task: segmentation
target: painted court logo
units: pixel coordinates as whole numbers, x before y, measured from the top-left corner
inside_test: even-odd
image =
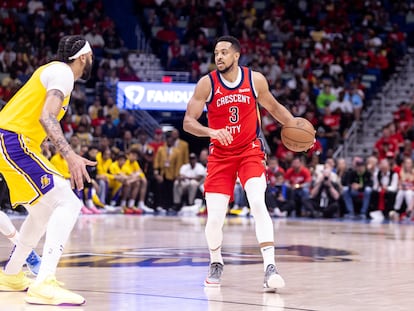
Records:
[[[120,251],[97,253],[90,252],[66,254],[61,259],[59,266],[64,267],[80,266],[101,267],[130,267],[134,266],[143,267],[191,266],[206,266],[209,262],[209,252],[204,248],[137,248],[135,249],[127,249]],[[342,249],[305,245],[281,245],[276,247],[276,254],[278,262],[349,262],[353,260],[348,257],[356,255],[353,252]],[[227,264],[241,265],[258,264],[263,261],[260,251],[257,246],[247,246],[243,247],[227,247],[222,250],[223,257]]]

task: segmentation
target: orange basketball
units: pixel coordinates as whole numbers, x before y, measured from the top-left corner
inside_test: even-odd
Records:
[[[300,117],[296,117],[291,120],[283,125],[281,132],[281,139],[284,145],[290,150],[295,152],[299,152],[306,151],[314,144],[315,134],[315,130],[312,124],[306,119]]]

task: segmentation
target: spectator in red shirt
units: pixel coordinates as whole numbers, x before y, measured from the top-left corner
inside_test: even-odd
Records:
[[[315,157],[318,157],[318,159],[320,158],[323,152],[323,148],[322,145],[318,139],[317,139],[312,147],[312,148],[307,151],[307,155],[308,161],[309,161]]]
[[[399,106],[398,110],[394,112],[394,121],[398,122],[400,129],[404,129],[411,128],[413,125],[413,115],[409,105],[404,101],[402,101]]]
[[[279,159],[280,163],[281,166],[285,168],[289,167],[291,162],[292,162],[294,156],[294,152],[293,152],[286,148],[282,142],[281,143],[280,139],[276,139],[277,143],[277,147],[275,153],[276,158]]]
[[[400,149],[403,147],[404,143],[404,137],[399,128],[397,128],[397,123],[395,122],[390,122],[388,125],[388,127],[390,131],[390,137],[396,140],[398,144],[398,148]]]
[[[279,165],[279,161],[278,160],[275,156],[270,156],[267,162],[266,176],[267,174],[268,183],[269,185],[274,186],[276,185],[276,174],[279,173],[285,174],[285,170]]]
[[[296,205],[296,216],[300,217],[302,215],[303,207],[303,202],[309,198],[309,194],[310,186],[312,180],[312,176],[310,170],[304,166],[303,161],[300,157],[296,156],[293,160],[290,168],[287,169],[285,176],[285,180],[290,186],[293,191],[293,195]]]
[[[155,128],[153,139],[149,142],[149,146],[153,148],[151,149],[154,149],[154,154],[156,154],[158,150],[158,148],[164,145],[165,143],[165,141],[163,137],[163,131],[161,128],[157,128],[156,130]]]
[[[382,131],[382,135],[377,141],[374,146],[374,148],[378,154],[379,161],[380,160],[386,158],[386,153],[389,151],[396,153],[398,150],[398,141],[394,138],[391,136],[391,132],[389,126],[387,125],[385,126],[384,126]]]
[[[182,61],[183,51],[179,39],[175,39],[169,46],[167,51],[168,55],[167,68],[171,70],[176,70],[181,68],[182,66]]]
[[[134,70],[128,65],[124,65],[126,66],[121,67],[119,71],[119,80],[122,81],[129,81],[136,82],[140,81],[139,77],[135,74]]]

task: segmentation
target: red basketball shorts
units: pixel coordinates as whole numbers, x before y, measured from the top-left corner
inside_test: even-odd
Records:
[[[209,151],[209,155],[207,165],[207,175],[204,186],[204,191],[211,193],[219,193],[226,194],[233,197],[234,188],[237,177],[239,177],[241,184],[244,186],[247,180],[253,177],[260,177],[265,171],[265,155],[263,146],[260,139],[257,139],[243,149],[239,149],[230,151],[222,147],[217,147],[211,144]]]

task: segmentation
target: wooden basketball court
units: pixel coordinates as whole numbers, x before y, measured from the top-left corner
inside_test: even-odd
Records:
[[[274,219],[278,268],[286,282],[286,287],[277,293],[262,291],[263,269],[254,233],[254,223],[252,218],[228,218],[225,227],[224,255],[225,265],[221,289],[204,289],[203,283],[208,267],[208,255],[204,234],[205,217],[100,215],[92,216],[84,215],[79,218],[58,270],[57,279],[65,282],[66,286],[84,296],[87,300],[85,305],[80,307],[61,307],[28,305],[23,302],[24,293],[0,293],[0,311],[41,310],[113,310],[226,311],[337,310],[414,310],[414,225],[387,223],[383,224],[352,221],[289,219]],[[0,241],[1,252],[0,261],[7,260],[11,246],[4,236]],[[23,218],[15,217],[12,221],[19,227]],[[42,249],[40,244],[37,250],[41,253]]]

